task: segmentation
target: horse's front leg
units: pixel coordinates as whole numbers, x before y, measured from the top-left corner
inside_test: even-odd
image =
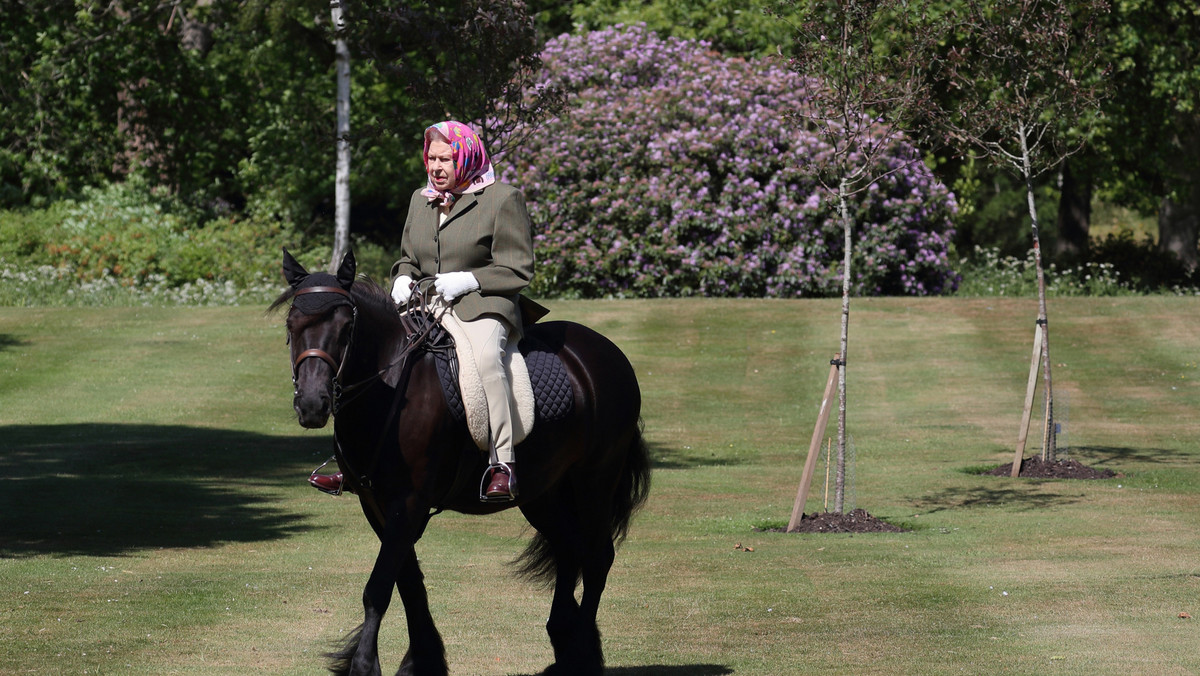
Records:
[[[378,638],[380,628],[391,602],[393,584],[400,588],[409,614],[410,636],[413,631],[414,618],[417,626],[427,625],[426,636],[431,632],[436,642],[436,653],[440,658],[441,669],[422,667],[418,671],[403,672],[412,674],[442,676],[446,671],[441,640],[432,624],[414,548],[423,521],[417,521],[418,528],[411,527],[415,520],[409,519],[408,500],[398,499],[390,506],[385,526],[380,533],[380,549],[363,594],[364,620],[359,630],[351,640],[346,651],[332,657],[347,659],[340,668],[337,662],[330,668],[335,673],[353,676],[381,676],[381,669],[378,653]],[[415,601],[410,601],[404,594],[407,587],[402,581],[414,576],[421,590]],[[411,651],[412,654],[422,654],[427,651]],[[417,660],[418,664],[423,664],[425,660]],[[426,606],[422,613],[420,605]]]
[[[382,621],[390,605],[393,585],[397,579],[398,572],[405,560],[414,560],[415,556],[411,540],[396,527],[403,519],[393,515],[383,533],[379,553],[363,593],[364,620],[354,639],[353,652],[350,662],[348,676],[381,676],[381,668],[378,656],[378,636]]]
[[[406,613],[409,637],[409,649],[396,676],[447,676],[448,670],[443,641],[431,615],[422,571],[415,555],[405,561],[396,583]]]
[[[407,676],[446,676],[448,672],[443,643],[430,612],[422,574],[415,553],[415,541],[419,538],[426,519],[425,513],[411,505],[411,499],[399,502],[398,509],[392,510],[384,529],[379,554],[363,594],[364,620],[351,663],[350,676],[382,674],[378,656],[378,636],[381,624],[391,602],[393,584],[399,591],[407,616],[410,646],[398,675]]]

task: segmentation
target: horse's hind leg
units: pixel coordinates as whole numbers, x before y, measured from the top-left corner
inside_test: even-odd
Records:
[[[554,572],[554,595],[550,616],[546,626],[555,654],[555,663],[544,672],[546,676],[601,676],[603,669],[603,657],[599,632],[596,622],[600,596],[614,558],[614,550],[607,526],[595,528],[580,520],[569,501],[547,500],[524,510],[531,524],[539,530],[542,541],[537,549],[541,573]],[[583,605],[576,601],[575,591],[582,572],[584,586]],[[535,568],[532,555],[525,560],[527,571]]]
[[[555,668],[547,670],[546,674],[577,673],[567,666],[578,662],[575,647],[577,643],[576,634],[580,625],[580,608],[575,598],[575,589],[580,571],[579,565],[574,556],[562,551],[557,558],[557,570],[554,593],[550,614],[546,627],[555,655]]]
[[[581,673],[601,675],[603,670],[603,658],[600,634],[597,623],[597,617],[601,596],[606,586],[607,578],[615,557],[615,549],[607,527],[600,531],[593,530],[588,554],[582,560],[582,581],[583,591],[581,600],[574,647],[582,670],[572,673]]]

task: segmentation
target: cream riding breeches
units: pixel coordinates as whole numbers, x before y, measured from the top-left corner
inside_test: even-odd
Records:
[[[516,405],[512,400],[512,389],[507,378],[504,362],[509,331],[506,322],[490,316],[484,316],[472,321],[464,321],[455,313],[456,317],[467,334],[477,366],[487,403],[491,441],[500,462],[512,463],[515,458],[513,449],[512,414]]]

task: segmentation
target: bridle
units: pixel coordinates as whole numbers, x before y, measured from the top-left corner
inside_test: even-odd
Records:
[[[437,315],[446,308],[436,309],[431,301],[432,285],[419,283],[420,289],[414,294],[407,307],[408,311],[400,313],[401,322],[405,329],[405,337],[402,348],[394,361],[359,382],[348,385],[342,384],[342,374],[353,341],[354,331],[358,316],[358,309],[351,292],[336,286],[314,286],[297,289],[292,297],[312,293],[335,293],[347,298],[353,313],[350,325],[350,339],[339,361],[327,352],[318,348],[308,348],[298,353],[292,364],[293,386],[297,387],[299,366],[308,359],[317,358],[328,364],[335,374],[333,380],[333,413],[345,402],[348,394],[362,390],[371,383],[379,379],[396,366],[401,366],[402,374],[408,374],[405,365],[410,354],[420,349],[448,351],[453,350],[453,344],[445,341],[448,335],[441,331],[442,340],[435,337],[440,327]]]
[[[328,364],[334,373],[334,382],[335,392],[340,386],[340,377],[349,349],[347,345],[347,349],[343,351],[340,363],[327,352],[318,348],[305,349],[298,354],[292,364],[292,376],[293,386],[296,387],[298,382],[298,370],[303,362],[311,358],[318,358]],[[313,286],[295,290],[293,297],[311,293],[333,293],[341,295],[348,299],[353,313],[350,326],[350,332],[352,337],[357,317],[357,307],[351,294],[346,290],[340,287],[330,286]]]

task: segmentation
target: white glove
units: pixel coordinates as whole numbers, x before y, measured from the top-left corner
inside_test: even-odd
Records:
[[[480,284],[472,272],[450,272],[448,273],[440,273],[435,276],[434,286],[436,291],[444,297],[446,301],[451,301],[472,291],[480,289]]]
[[[412,286],[413,282],[412,278],[406,275],[402,275],[395,280],[392,288],[391,295],[394,301],[398,305],[403,305],[407,303],[412,294]]]

